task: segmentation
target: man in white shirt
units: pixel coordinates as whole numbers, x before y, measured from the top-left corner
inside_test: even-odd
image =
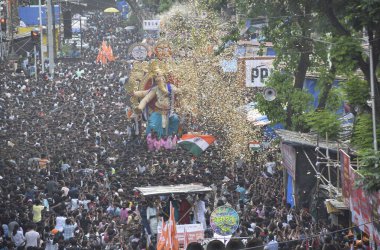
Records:
[[[277,241],[274,239],[274,235],[273,234],[269,234],[268,238],[269,242],[265,245],[264,250],[277,250],[279,249],[279,245]]]
[[[206,220],[205,216],[206,212],[205,202],[201,199],[203,199],[203,196],[200,196],[198,202],[197,200],[195,204],[195,208],[196,214],[195,212],[196,220],[196,221],[201,223],[204,229],[206,229],[207,225],[206,224]]]
[[[138,167],[138,173],[141,174],[145,174],[143,173],[147,170],[146,169],[145,165],[141,164],[142,163],[139,163],[137,169]]]
[[[26,249],[29,247],[39,247],[40,243],[40,235],[39,233],[35,231],[35,226],[34,224],[30,224],[32,225],[28,226],[28,230],[25,234],[26,243],[25,248]]]
[[[79,207],[79,200],[75,198],[72,198],[70,202],[70,210],[73,211],[77,210]]]
[[[66,186],[64,181],[62,181],[61,183],[61,187],[62,185],[61,191],[63,191],[63,195],[61,196],[66,196],[64,197],[68,196],[69,188]]]
[[[63,228],[65,224],[65,222],[67,218],[63,216],[57,216],[56,219],[56,224],[55,229],[56,229],[61,232],[63,231]]]

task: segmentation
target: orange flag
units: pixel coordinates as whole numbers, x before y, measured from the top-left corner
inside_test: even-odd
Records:
[[[182,249],[186,250],[189,243],[189,236],[186,230],[186,227],[184,230],[184,248]]]
[[[97,63],[100,62],[103,64],[106,64],[107,63],[106,52],[104,49],[107,49],[107,46],[105,41],[103,41],[101,47],[99,48],[99,52],[97,57],[96,60]]]
[[[162,219],[162,231],[159,239],[157,245],[157,250],[178,250],[179,248],[179,244],[177,234],[176,224],[174,214],[174,208],[170,202],[170,216],[166,226],[164,221]]]
[[[176,224],[175,217],[175,213],[174,208],[172,205],[172,203],[170,203],[170,216],[168,224],[169,226],[168,230],[169,232],[169,241],[166,249],[169,250],[175,250],[179,249],[179,244],[177,234]]]
[[[102,56],[100,48],[96,59],[97,64],[100,60],[101,62],[101,54]]]
[[[161,230],[162,228],[161,232],[160,239],[159,237],[157,244],[157,248],[155,249],[160,250],[164,250],[166,245],[166,243],[168,240],[168,233],[167,226],[162,218],[162,225]]]
[[[109,45],[107,51],[107,57],[109,61],[115,61],[114,54],[113,56],[113,51],[111,45]]]
[[[102,51],[105,51],[103,52],[107,51],[107,45],[106,41],[103,41],[101,47]]]

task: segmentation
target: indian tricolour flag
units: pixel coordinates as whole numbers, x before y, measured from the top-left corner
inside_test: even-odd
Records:
[[[214,136],[210,135],[206,135],[188,134],[184,134],[180,139],[178,142],[179,145],[188,150],[193,154],[195,155],[199,155],[204,151],[216,140]]]
[[[256,141],[251,141],[249,144],[249,148],[253,151],[260,151],[261,147],[261,146],[260,142]]]

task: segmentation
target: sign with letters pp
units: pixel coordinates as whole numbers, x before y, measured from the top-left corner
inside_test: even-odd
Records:
[[[245,60],[246,85],[246,87],[265,87],[265,82],[268,78],[270,75],[273,68],[273,59],[267,58],[263,58],[257,57],[259,58],[254,58],[251,60]]]

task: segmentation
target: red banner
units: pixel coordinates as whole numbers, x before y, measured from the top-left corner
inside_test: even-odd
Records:
[[[349,206],[351,213],[352,217],[352,221],[355,225],[359,226],[361,230],[369,235],[373,235],[374,240],[378,246],[380,244],[380,221],[379,223],[380,215],[380,192],[370,194],[366,192],[360,187],[357,186],[355,180],[358,180],[360,177],[356,170],[351,167],[350,162],[350,157],[342,150],[340,150],[341,155],[342,187],[342,193],[345,200]]]
[[[349,206],[349,203],[350,193],[352,186],[350,175],[350,156],[347,154],[342,150],[340,150],[341,168],[342,191],[342,194],[344,198],[344,202],[346,206]]]

